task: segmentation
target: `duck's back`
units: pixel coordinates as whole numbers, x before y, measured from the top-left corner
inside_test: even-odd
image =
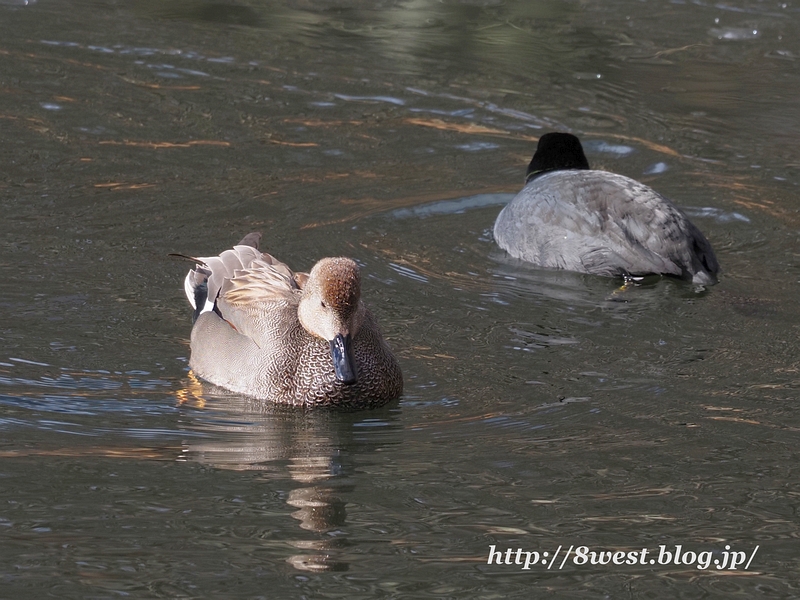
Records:
[[[560,170],[540,175],[531,181],[500,213],[494,227],[494,236],[499,246],[515,257],[540,266],[608,276],[653,274],[668,274],[704,284],[715,283],[718,264],[710,244],[703,235],[674,204],[647,186],[627,177],[603,171],[589,170]]]

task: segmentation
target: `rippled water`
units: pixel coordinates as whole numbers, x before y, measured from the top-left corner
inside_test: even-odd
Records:
[[[800,7],[782,2],[389,2],[66,2],[0,1],[0,307],[0,596],[11,598],[209,597],[348,598],[637,597],[796,597],[798,574],[797,392],[799,387],[798,240]],[[319,256],[349,254],[362,264],[365,296],[402,363],[407,391],[396,406],[358,413],[307,413],[265,408],[197,381],[187,369],[190,310],[181,290],[186,265],[167,257],[170,252],[206,255],[222,250],[253,229],[264,231],[267,249],[296,269],[308,269]],[[500,208],[519,188],[538,135],[557,128],[581,135],[591,164],[641,179],[683,206],[713,243],[723,267],[721,282],[710,290],[656,277],[624,290],[618,281],[533,268],[506,257],[493,243],[490,229]],[[580,546],[598,552],[650,553],[635,564],[594,564],[574,552]],[[730,570],[731,552],[744,552],[751,565]],[[517,548],[541,559],[525,571]],[[504,564],[487,564],[493,546]]]

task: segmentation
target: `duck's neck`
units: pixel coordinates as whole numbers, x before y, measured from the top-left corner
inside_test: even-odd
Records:
[[[526,183],[546,173],[562,170],[588,170],[590,167],[578,138],[570,134],[562,133],[550,133],[543,135],[540,139],[535,153],[527,169],[526,176]]]

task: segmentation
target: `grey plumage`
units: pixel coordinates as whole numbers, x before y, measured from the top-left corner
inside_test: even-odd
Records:
[[[238,245],[219,256],[195,259],[200,264],[187,274],[185,290],[193,306],[197,281],[207,279],[208,301],[192,328],[190,366],[197,375],[214,384],[267,402],[307,407],[330,406],[357,408],[380,406],[400,396],[403,384],[399,365],[383,338],[373,315],[360,299],[360,278],[356,264],[347,258],[329,258],[319,261],[310,274],[292,272],[286,265],[250,246]],[[338,359],[354,361],[355,382],[340,382],[334,369],[331,341],[336,338],[347,345],[349,354]],[[243,242],[253,242],[252,233]]]
[[[548,168],[532,172],[536,156],[529,169],[530,181],[500,213],[494,225],[494,237],[499,246],[515,257],[540,266],[608,276],[667,274],[702,284],[715,284],[719,266],[711,245],[700,231],[676,205],[644,184],[624,176],[597,170]],[[543,135],[539,148],[547,141]],[[547,134],[560,137],[568,134]]]

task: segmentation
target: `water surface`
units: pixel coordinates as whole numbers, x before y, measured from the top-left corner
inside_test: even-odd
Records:
[[[796,597],[798,574],[797,392],[798,388],[798,184],[800,180],[798,7],[780,2],[384,2],[39,2],[0,2],[0,288],[4,318],[0,324],[0,596],[18,598],[205,597],[368,598],[623,597]],[[401,362],[407,389],[399,403],[379,410],[345,414],[267,409],[196,380],[187,367],[190,311],[181,286],[186,267],[168,253],[215,254],[253,230],[263,231],[266,249],[297,269],[308,269],[320,256],[349,254],[364,268],[364,294]],[[519,188],[538,136],[556,128],[581,135],[591,164],[640,179],[683,205],[716,248],[724,274],[710,290],[656,277],[624,291],[615,280],[535,269],[505,256],[490,239],[494,217]],[[488,565],[490,547],[552,554],[582,545],[597,551],[673,551],[678,547],[725,561],[726,545],[753,558],[747,571],[667,564]]]

